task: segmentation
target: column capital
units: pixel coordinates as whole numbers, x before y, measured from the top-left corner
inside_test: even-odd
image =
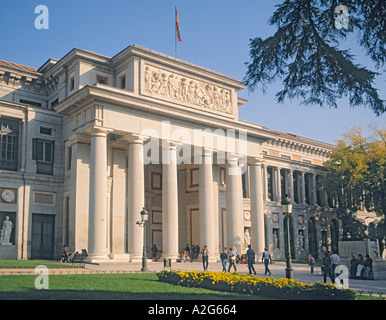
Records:
[[[93,125],[85,130],[85,132],[87,132],[91,134],[93,136],[107,136],[107,134],[113,131],[113,129],[99,126]]]
[[[239,158],[241,158],[241,156],[235,153],[227,153],[226,156],[228,162],[231,163],[238,163]]]
[[[136,143],[137,144],[142,144],[150,137],[134,133],[130,133],[123,136],[122,139],[126,141],[130,144]]]
[[[176,149],[176,147],[182,144],[182,143],[175,141],[166,139],[162,139],[162,149]]]
[[[248,165],[255,166],[260,166],[264,164],[264,162],[262,158],[258,157],[253,157],[248,159]]]
[[[82,133],[74,133],[68,137],[68,141],[70,145],[72,145],[78,142],[89,143],[90,143],[90,135],[89,135]]]

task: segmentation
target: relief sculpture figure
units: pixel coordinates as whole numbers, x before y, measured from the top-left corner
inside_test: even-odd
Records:
[[[170,72],[164,71],[154,67],[146,66],[144,74],[145,82],[145,90],[149,92],[156,93],[166,97],[198,105],[202,107],[227,113],[232,113],[229,90],[224,89],[201,81],[197,81],[186,77],[177,75]]]

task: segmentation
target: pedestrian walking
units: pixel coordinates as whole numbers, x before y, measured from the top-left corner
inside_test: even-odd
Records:
[[[324,283],[326,283],[327,278],[327,274],[330,278],[332,283],[335,283],[335,279],[332,270],[331,263],[331,259],[330,255],[326,252],[324,257],[322,261],[322,268],[324,280]]]
[[[331,256],[330,255],[331,260],[331,264],[332,272],[334,276],[334,278],[336,277],[335,270],[338,265],[340,265],[340,258],[338,254],[334,252],[333,252]]]
[[[252,274],[252,270],[255,276],[256,274],[256,272],[253,265],[255,261],[255,253],[253,249],[252,250],[251,245],[248,245],[248,249],[246,253],[248,266],[249,272],[249,274]]]
[[[229,258],[229,264],[228,271],[229,273],[232,266],[233,266],[235,272],[237,271],[236,266],[236,255],[237,251],[235,249],[233,245],[232,246],[229,250],[228,256]]]
[[[221,254],[220,253],[220,257],[222,264],[222,272],[226,272],[226,266],[227,258],[227,254],[225,249],[224,248]]]
[[[264,251],[262,257],[262,261],[264,262],[265,268],[265,276],[268,272],[269,274],[270,277],[271,275],[271,273],[268,267],[269,263],[273,263],[272,262],[271,256],[267,248],[264,248]]]
[[[208,268],[208,260],[209,252],[206,245],[205,245],[201,253],[203,265],[204,270],[205,272]]]
[[[311,274],[313,274],[314,269],[315,259],[311,253],[310,253],[308,257],[310,269]]]

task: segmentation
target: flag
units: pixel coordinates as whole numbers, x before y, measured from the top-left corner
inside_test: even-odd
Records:
[[[177,9],[175,9],[175,15],[176,31],[178,39],[178,41],[182,42],[181,36],[180,34],[180,30],[178,18]]]

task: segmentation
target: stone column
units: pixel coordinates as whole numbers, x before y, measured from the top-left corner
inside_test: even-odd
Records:
[[[291,198],[292,202],[296,202],[294,198],[294,186],[293,173],[294,173],[292,169],[290,169],[289,172],[289,190],[290,200]]]
[[[233,244],[237,248],[237,252],[241,253],[244,238],[243,217],[243,204],[242,202],[243,198],[242,194],[241,175],[241,169],[238,164],[238,158],[231,154],[228,158],[226,175],[226,203],[227,225],[227,234],[228,248]]]
[[[251,201],[251,243],[252,247],[256,253],[258,260],[264,251],[265,243],[264,213],[263,196],[263,185],[262,176],[261,159],[255,159],[250,164],[249,162],[250,167],[251,181],[250,185],[251,191],[250,197]]]
[[[90,260],[104,260],[108,259],[107,254],[107,137],[108,131],[106,128],[98,127],[93,127],[91,131],[90,170],[89,191],[89,223],[88,254]]]
[[[161,257],[175,259],[178,254],[178,196],[177,173],[177,155],[176,150],[177,144],[164,140],[162,143],[162,165],[163,169],[162,184],[162,239],[163,253]]]
[[[22,131],[21,148],[21,152],[20,156],[21,160],[20,172],[24,173],[26,170],[26,161],[27,157],[26,155],[27,137],[27,123],[26,119],[22,119],[21,123],[22,123],[21,127]]]
[[[263,163],[262,164],[263,169],[263,173],[264,195],[264,199],[265,201],[269,201],[270,200],[268,194],[268,178],[267,165]]]
[[[200,177],[199,184],[199,201],[200,223],[200,235],[201,249],[206,245],[208,247],[210,259],[214,258],[215,249],[214,244],[214,219],[213,186],[213,174],[212,170],[213,158],[213,151],[207,148],[203,148],[202,164],[200,165],[199,172]]]
[[[141,220],[140,212],[143,208],[145,203],[144,184],[144,168],[143,145],[145,138],[136,134],[130,134],[123,137],[129,143],[128,150],[128,161],[127,184],[127,192],[128,228],[128,252],[130,256],[129,261],[141,261],[143,244],[143,228],[136,223]]]
[[[301,204],[306,204],[305,185],[306,187],[305,182],[305,172],[302,171],[301,174]]]
[[[316,179],[316,175],[314,172],[312,175],[312,205],[316,205],[317,203],[317,190]]]
[[[277,202],[281,202],[282,198],[281,191],[281,171],[280,167],[277,167],[276,170],[277,175],[276,176],[276,200]]]

